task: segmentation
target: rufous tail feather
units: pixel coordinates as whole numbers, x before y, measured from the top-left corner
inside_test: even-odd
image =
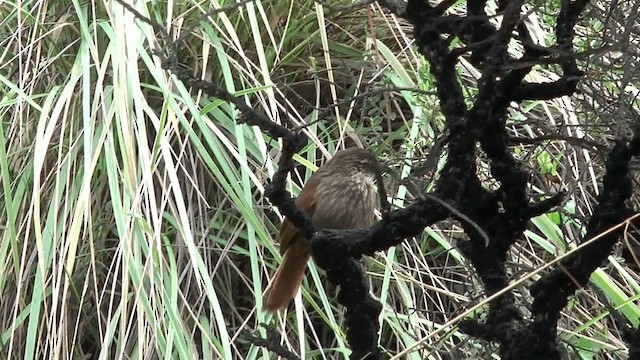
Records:
[[[283,309],[287,307],[296,294],[302,282],[307,262],[310,256],[308,255],[293,255],[288,252],[286,252],[282,263],[277,270],[273,277],[272,281],[267,288],[263,296],[263,306],[265,311],[273,312],[279,309]]]

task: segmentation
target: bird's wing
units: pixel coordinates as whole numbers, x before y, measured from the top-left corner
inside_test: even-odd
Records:
[[[314,213],[316,205],[315,193],[320,178],[316,176],[312,176],[305,185],[295,202],[299,209],[308,216]],[[280,253],[283,254],[289,249],[294,241],[292,241],[298,237],[298,230],[286,216],[280,228]]]

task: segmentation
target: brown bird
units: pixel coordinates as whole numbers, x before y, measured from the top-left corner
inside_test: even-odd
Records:
[[[318,169],[306,183],[295,202],[299,209],[310,217],[315,229],[348,229],[367,228],[373,223],[376,204],[375,180],[378,173],[378,162],[370,151],[358,148],[349,148],[335,153],[332,159]],[[297,292],[303,279],[307,262],[310,257],[310,247],[307,239],[298,233],[298,229],[286,218],[279,229],[280,253],[285,255],[263,297],[264,310],[271,311],[286,308]]]

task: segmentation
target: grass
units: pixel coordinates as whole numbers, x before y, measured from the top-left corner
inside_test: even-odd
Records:
[[[159,35],[113,1],[46,1],[0,2],[0,112],[1,230],[0,259],[0,357],[32,359],[194,358],[255,359],[276,357],[242,339],[242,333],[266,322],[276,327],[286,346],[308,358],[346,358],[349,353],[342,325],[343,316],[318,269],[312,264],[301,294],[291,311],[273,316],[261,312],[261,293],[280,258],[274,239],[281,219],[262,196],[265,184],[274,172],[280,145],[255,129],[236,123],[237,111],[229,104],[192,92],[165,70],[149,50],[160,42]],[[405,91],[375,95],[334,108],[327,107],[363,92],[367,87],[391,85],[433,90],[425,65],[411,45],[410,28],[375,4],[352,14],[336,14],[314,2],[253,2],[199,23],[201,13],[231,2],[161,1],[130,1],[137,9],[169,28],[172,37],[186,36],[180,60],[203,76],[246,100],[272,120],[292,126],[313,123],[304,129],[312,144],[297,159],[300,165],[289,186],[293,194],[315,168],[316,158],[324,159],[344,143],[363,142],[393,164],[403,176],[422,158],[443,128],[436,98]],[[454,245],[465,237],[456,224],[446,223],[429,228],[419,237],[366,260],[373,289],[385,305],[381,316],[380,345],[394,354],[441,330],[407,358],[440,358],[445,354],[486,357],[494,350],[444,324],[478,303],[483,287]],[[540,151],[546,151],[558,171],[533,180],[532,192],[544,196],[555,183],[570,184],[572,205],[555,214],[538,217],[511,255],[514,274],[528,273],[573,248],[591,206],[601,168],[589,153],[552,141],[546,147],[519,146],[521,160],[537,169]],[[592,286],[577,295],[562,317],[560,337],[586,359],[604,349],[610,358],[622,358],[625,347],[605,308],[608,303],[637,325],[639,289],[637,275],[616,255],[592,279]],[[510,125],[514,134],[533,135],[542,129],[535,124],[555,124],[560,113],[567,124],[578,125],[581,115],[567,98],[516,106]],[[389,181],[394,206],[402,207],[413,199],[407,189]],[[473,92],[474,70],[460,67],[460,79]],[[552,28],[538,19],[535,25],[543,39]],[[553,78],[553,72],[541,69],[532,76]],[[323,333],[317,323],[327,324],[328,333]]]

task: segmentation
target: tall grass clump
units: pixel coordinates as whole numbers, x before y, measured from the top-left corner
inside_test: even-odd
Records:
[[[256,359],[277,357],[245,339],[247,330],[266,337],[268,323],[282,338],[282,345],[307,358],[347,358],[350,352],[342,326],[343,315],[322,273],[312,263],[301,293],[289,311],[271,315],[261,311],[261,293],[281,258],[275,242],[281,215],[263,198],[264,187],[274,173],[281,144],[256,129],[239,123],[234,106],[190,89],[165,69],[152,51],[163,44],[160,34],[114,0],[42,0],[0,2],[0,166],[2,189],[0,200],[0,357],[15,359],[195,359]],[[304,131],[311,143],[296,159],[300,165],[288,184],[293,195],[321,162],[341,146],[357,144],[369,147],[404,177],[426,156],[445,130],[427,66],[412,46],[411,30],[404,21],[375,4],[353,11],[343,11],[311,1],[263,1],[127,0],[135,9],[166,27],[173,39],[180,39],[179,61],[195,73],[240,97],[271,120]],[[455,244],[465,236],[457,223],[442,223],[388,251],[365,260],[373,291],[385,306],[381,314],[380,345],[392,353],[413,345],[477,302],[483,287]],[[513,273],[529,272],[573,247],[592,206],[602,165],[588,153],[559,141],[513,148],[523,162],[542,171],[531,187],[542,197],[568,182],[573,192],[561,211],[535,218],[523,244],[512,250]],[[638,277],[620,257],[612,256],[603,270],[592,277],[592,287],[577,296],[563,316],[560,336],[586,358],[603,350],[617,355],[625,348],[620,333],[607,322],[606,298],[631,319],[638,314]],[[580,113],[570,99],[563,98],[515,108],[509,121],[512,134],[530,136],[560,121],[580,132]],[[489,357],[493,349],[452,327],[407,358],[443,358],[443,354]],[[387,183],[394,207],[403,207],[418,196],[393,179]],[[477,73],[470,64],[459,69],[459,79],[473,94]],[[534,16],[532,25],[542,41],[552,32],[552,25]],[[424,179],[428,190],[445,158],[435,158],[435,165]],[[553,70],[541,69],[532,76],[554,78]],[[230,8],[206,17],[202,14],[225,7]]]

